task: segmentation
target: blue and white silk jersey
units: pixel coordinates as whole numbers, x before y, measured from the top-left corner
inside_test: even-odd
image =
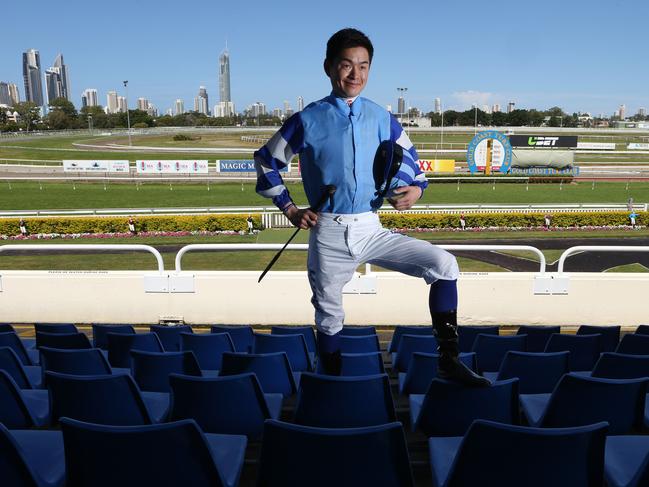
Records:
[[[386,110],[368,99],[357,97],[349,107],[345,100],[332,94],[311,104],[288,119],[277,133],[260,149],[254,155],[257,178],[257,192],[262,196],[272,198],[275,205],[282,209],[289,205],[292,201],[278,170],[285,167],[294,155],[299,154],[301,171],[305,192],[311,208],[319,202],[327,185],[335,185],[337,189],[333,197],[320,211],[341,214],[354,214],[377,210],[382,204],[382,199],[378,197],[373,176],[373,162],[379,144],[386,139],[395,142],[405,149],[403,162],[396,178],[398,186],[413,185],[425,190],[428,183],[418,164],[418,154],[398,121]]]

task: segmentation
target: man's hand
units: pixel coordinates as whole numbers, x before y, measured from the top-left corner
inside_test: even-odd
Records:
[[[285,215],[291,222],[294,226],[303,229],[307,229],[316,225],[317,221],[317,214],[309,208],[303,209],[296,208],[298,207],[293,205],[286,211]]]
[[[393,192],[395,197],[388,198],[388,202],[397,210],[402,211],[411,208],[418,200],[422,194],[421,188],[417,186],[402,186],[404,187],[396,188]]]

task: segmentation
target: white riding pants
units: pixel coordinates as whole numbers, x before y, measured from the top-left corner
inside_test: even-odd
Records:
[[[422,277],[429,285],[439,279],[448,280],[456,280],[459,275],[459,269],[455,257],[448,252],[428,242],[392,232],[382,227],[377,214],[373,212],[342,215],[327,213],[319,213],[317,224],[310,232],[307,267],[309,280],[313,294],[312,303],[315,309],[315,321],[317,329],[331,336],[342,329],[345,315],[342,304],[342,290],[345,284],[349,282],[358,266],[365,263],[375,264],[392,271],[397,271],[415,277]]]

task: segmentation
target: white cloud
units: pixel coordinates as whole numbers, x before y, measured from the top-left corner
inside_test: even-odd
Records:
[[[497,102],[495,93],[483,92],[471,90],[467,91],[455,92],[451,95],[455,101],[459,110],[466,110],[470,108],[474,105],[478,105],[481,109],[483,105],[491,105]]]

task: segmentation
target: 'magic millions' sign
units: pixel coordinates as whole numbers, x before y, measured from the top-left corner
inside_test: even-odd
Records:
[[[217,172],[256,172],[254,165],[254,160],[216,160],[216,166]],[[288,166],[280,170],[280,172],[288,172],[290,169],[290,163]]]

